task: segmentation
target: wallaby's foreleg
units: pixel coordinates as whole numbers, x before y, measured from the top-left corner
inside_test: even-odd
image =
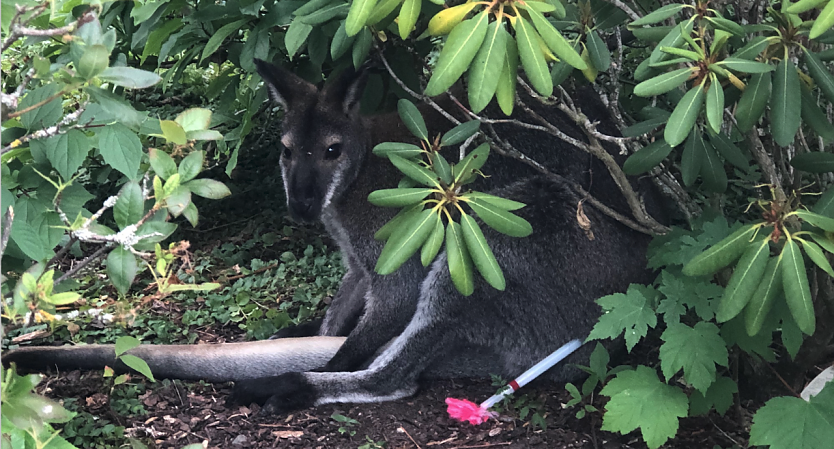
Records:
[[[364,309],[365,294],[370,287],[370,283],[363,271],[354,265],[358,263],[346,260],[349,265],[348,271],[343,278],[339,289],[329,307],[318,335],[331,336],[347,336],[356,325]]]

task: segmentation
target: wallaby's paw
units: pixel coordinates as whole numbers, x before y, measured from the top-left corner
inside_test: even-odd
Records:
[[[323,319],[318,319],[299,325],[286,327],[280,330],[269,338],[271,340],[285,338],[309,337],[318,335]]]
[[[303,373],[288,373],[278,376],[236,382],[231,401],[236,404],[246,405],[256,403],[262,406],[261,414],[280,414],[304,408],[312,407],[315,403],[317,396],[315,389],[306,379]]]

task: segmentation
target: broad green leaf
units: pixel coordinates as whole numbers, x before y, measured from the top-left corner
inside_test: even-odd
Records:
[[[485,143],[480,145],[468,153],[467,156],[454,166],[454,182],[458,184],[464,183],[469,176],[474,176],[475,172],[481,168],[488,158],[490,148],[488,144]]]
[[[553,89],[552,81],[547,64],[539,44],[539,35],[529,22],[526,21],[522,16],[518,16],[514,24],[518,48],[522,66],[533,88],[540,94],[547,97],[552,95]]]
[[[141,188],[137,182],[132,181],[125,184],[121,190],[113,210],[114,217],[119,229],[123,229],[129,225],[138,223],[144,215],[144,200]]]
[[[717,153],[710,143],[699,136],[698,143],[703,146],[702,157],[702,163],[700,173],[704,182],[703,185],[706,190],[717,193],[722,193],[726,190],[728,181],[723,161],[719,159]]]
[[[422,140],[427,142],[429,141],[427,128],[424,120],[418,108],[410,101],[406,99],[400,99],[398,102],[398,112],[405,125],[414,136]]]
[[[553,64],[551,68],[551,78],[554,86],[561,85],[573,72],[574,68],[565,62],[561,61]]]
[[[713,25],[716,29],[725,31],[739,37],[744,36],[745,32],[742,26],[730,20],[719,17],[711,17],[707,16],[706,19],[709,23]]]
[[[833,26],[834,26],[834,2],[830,1],[822,10],[813,25],[809,33],[809,39],[815,39],[819,37]]]
[[[89,80],[103,72],[108,67],[110,52],[104,45],[99,44],[95,45],[89,45],[85,46],[82,55],[76,64],[76,72],[84,79]]]
[[[293,11],[293,15],[297,16],[301,16],[308,15],[317,11],[332,3],[336,3],[336,0],[309,0]]]
[[[595,68],[599,71],[606,71],[610,65],[611,62],[610,57],[610,52],[607,46],[599,36],[596,31],[592,31],[587,34],[587,46],[590,58]]]
[[[500,208],[489,202],[476,198],[470,200],[468,203],[475,213],[480,217],[483,222],[497,231],[513,237],[526,237],[532,233],[532,227],[529,222],[518,216]]]
[[[331,59],[334,61],[338,60],[346,51],[352,47],[356,36],[352,36],[348,37],[345,30],[345,23],[343,20],[333,37],[330,50],[331,54]]]
[[[830,185],[822,195],[817,201],[813,207],[812,212],[827,217],[834,217],[834,185]]]
[[[798,155],[791,159],[790,164],[796,168],[811,173],[824,173],[834,171],[834,154],[830,153],[816,152],[811,152]]]
[[[768,39],[764,36],[757,36],[753,38],[745,45],[732,55],[733,58],[738,59],[743,59],[752,60],[758,57],[764,49],[768,47],[769,43]]]
[[[703,105],[705,95],[703,83],[690,89],[683,97],[675,108],[667,123],[664,133],[664,138],[669,145],[674,147],[682,143],[691,132]]]
[[[795,213],[798,217],[807,222],[825,231],[830,232],[834,232],[834,219],[820,215],[815,213],[802,210],[795,211]]]
[[[688,405],[687,396],[678,388],[665,384],[658,379],[654,369],[640,365],[636,369],[619,372],[616,377],[610,380],[600,393],[611,398],[607,403],[603,421],[602,430],[618,432],[626,434],[640,428],[642,437],[650,449],[656,449],[678,432],[678,418],[687,417]]]
[[[508,116],[511,115],[515,104],[518,63],[518,53],[516,41],[510,36],[507,40],[506,56],[502,66],[501,73],[495,94],[496,99],[503,113]]]
[[[818,136],[822,137],[825,141],[830,142],[834,140],[834,127],[825,114],[817,104],[817,100],[808,88],[803,84],[801,87],[801,115],[806,124],[812,128],[816,132]]]
[[[200,61],[203,61],[217,51],[217,50],[225,39],[233,33],[240,31],[244,24],[248,23],[248,19],[242,19],[227,24],[218,29],[211,35],[202,52]],[[286,39],[289,40],[290,30],[288,30]],[[294,51],[289,53],[291,58],[294,53]],[[309,27],[309,25],[301,24],[304,26]],[[289,52],[290,46],[287,45]],[[298,22],[295,19],[293,23]],[[304,37],[306,41],[306,34]],[[290,28],[293,28],[291,24]],[[309,30],[307,32],[309,35]]]
[[[656,27],[635,28],[631,30],[635,37],[636,37],[642,41],[651,42],[659,42],[672,30],[673,26],[654,26]],[[648,64],[648,59],[646,59],[644,63]]]
[[[105,162],[115,169],[127,176],[130,179],[137,179],[139,167],[142,157],[142,144],[135,132],[120,123],[106,125],[99,135],[99,150]]]
[[[98,75],[99,79],[120,86],[128,88],[139,89],[150,87],[159,83],[162,79],[160,76],[152,72],[129,67],[108,67]]]
[[[161,25],[155,26],[153,31],[148,36],[140,57],[140,64],[144,64],[147,58],[152,55],[158,55],[157,66],[164,60],[167,59],[167,53],[162,51],[163,44],[170,40],[176,40],[176,38],[171,39],[171,35],[183,26],[183,20],[175,17]]]
[[[130,336],[122,336],[117,338],[115,342],[115,353],[116,357],[118,357],[130,350],[137,347],[142,343],[137,338]]]
[[[373,36],[370,30],[367,27],[362,29],[360,33],[356,37],[352,51],[352,59],[354,66],[354,68],[358,70],[366,60],[373,42]]]
[[[724,92],[723,88],[715,75],[711,74],[711,82],[706,94],[706,114],[707,122],[711,129],[716,133],[720,133],[723,120],[724,102]]]
[[[307,40],[314,26],[302,22],[297,16],[290,24],[284,37],[284,43],[288,53],[288,57],[292,59],[301,47]],[[218,35],[214,34],[212,38],[212,39]]]
[[[436,152],[431,155],[432,163],[432,168],[442,182],[448,186],[452,184],[453,177],[451,168],[448,162],[439,152]]]
[[[377,190],[369,194],[368,201],[372,204],[383,207],[402,207],[420,203],[430,194],[436,190],[428,188],[398,188],[396,189],[387,189]]]
[[[470,2],[442,10],[434,16],[433,16],[428,25],[428,31],[431,36],[438,36],[448,34],[459,24],[468,13],[479,5],[475,2]]]
[[[449,146],[461,143],[476,133],[479,129],[480,125],[480,121],[476,120],[471,120],[456,126],[442,135],[441,142],[441,146]]]
[[[149,366],[145,361],[138,357],[130,354],[125,354],[118,359],[127,366],[143,375],[153,382],[155,382],[155,380]]]
[[[775,67],[769,64],[732,57],[728,57],[723,60],[718,62],[717,65],[736,71],[746,73],[765,73],[774,71]]]
[[[657,116],[630,126],[626,128],[621,132],[624,137],[637,137],[648,133],[665,124],[668,120],[670,113],[663,115]]]
[[[750,167],[747,158],[735,144],[726,136],[722,133],[709,135],[709,141],[724,159],[739,168],[745,171],[749,171]]]
[[[784,12],[791,14],[799,14],[810,10],[815,8],[820,5],[825,3],[829,0],[800,0],[795,3],[790,5]]]
[[[643,97],[648,97],[662,94],[670,91],[676,88],[688,80],[693,75],[693,68],[684,68],[668,72],[640,83],[634,88],[634,94]]]
[[[58,140],[53,144],[47,145],[46,154],[47,158],[52,165],[58,172],[64,180],[69,180],[83,163],[88,155],[91,148],[90,138],[80,130],[72,129],[65,134],[50,138],[49,140]]]
[[[752,76],[739,100],[735,115],[739,130],[745,132],[752,128],[758,121],[763,113],[768,102],[771,96],[771,73],[759,73]]]
[[[25,113],[20,116],[20,122],[27,130],[32,131],[48,127],[56,124],[63,115],[62,104],[60,96],[51,101]],[[20,101],[18,105],[18,110],[20,111],[38,104],[57,94],[59,90],[57,83],[50,83],[28,92]]]
[[[659,357],[661,361],[661,368],[667,382],[682,369],[687,383],[704,394],[716,378],[716,369],[715,365],[728,366],[728,352],[724,341],[719,334],[719,328],[713,323],[699,321],[693,328],[681,323],[669,325],[661,337],[664,342],[660,348]]]
[[[149,148],[149,158],[151,166],[155,173],[164,180],[167,180],[173,174],[177,173],[177,167],[175,162],[165,151],[154,148]]]
[[[648,288],[631,284],[625,294],[617,293],[600,298],[596,301],[605,312],[594,326],[586,341],[598,339],[618,338],[623,332],[628,352],[647,334],[649,327],[654,328],[657,324],[657,315],[651,306],[649,298],[647,298]]]
[[[466,214],[461,214],[461,226],[462,232],[466,246],[475,266],[487,282],[493,287],[501,291],[505,291],[506,283],[503,273],[484,235],[476,221],[470,216]]]
[[[384,142],[375,146],[372,151],[375,155],[388,157],[393,154],[403,158],[410,159],[421,155],[424,151],[423,149],[415,145],[406,143],[396,142]]]
[[[762,225],[744,226],[743,227],[700,254],[687,263],[683,268],[682,273],[688,276],[697,276],[710,275],[736,261],[745,251],[750,244],[751,239]]]
[[[183,185],[176,187],[173,191],[166,199],[165,204],[169,212],[172,216],[177,217],[182,214],[191,202],[191,192],[189,188]]]
[[[414,162],[405,159],[394,154],[389,155],[389,160],[402,172],[407,176],[415,181],[428,187],[440,187],[440,186],[437,174],[421,166]]]
[[[478,199],[489,203],[504,210],[511,211],[520,209],[526,206],[524,203],[480,192],[470,192],[465,194],[465,198]]]
[[[366,21],[366,26],[373,26],[385,19],[399,6],[403,3],[403,0],[380,0]]]
[[[740,313],[747,304],[760,282],[766,268],[769,255],[769,240],[766,238],[748,245],[739,261],[727,286],[716,313],[716,321],[720,323],[728,321]]]
[[[690,404],[689,416],[706,416],[713,407],[722,417],[734,402],[734,394],[738,392],[738,385],[731,379],[720,375],[716,380],[707,390],[705,395],[698,391],[693,391],[689,398]]]
[[[377,231],[374,235],[374,240],[387,240],[393,233],[397,229],[404,223],[410,222],[413,218],[423,210],[424,206],[422,204],[418,204],[409,208],[405,208],[400,211],[390,220]]]
[[[345,30],[348,36],[354,36],[365,27],[367,20],[373,11],[377,3],[377,0],[354,0],[351,5],[346,21],[346,26]]]
[[[824,388],[816,395],[810,397],[808,402],[801,398],[784,396],[771,399],[753,415],[753,423],[751,427],[749,445],[754,446],[767,446],[771,449],[824,449],[829,448],[834,440],[834,382],[828,382]]]
[[[675,3],[669,5],[663,6],[641,18],[630,23],[628,27],[642,26],[661,22],[679,13],[685,7],[692,8],[688,5]]]
[[[182,184],[193,193],[201,197],[212,199],[220,199],[231,195],[231,193],[227,186],[221,182],[211,179],[195,179]]]
[[[462,295],[467,296],[471,295],[474,291],[474,281],[473,264],[465,243],[463,239],[462,231],[456,222],[451,221],[447,224],[446,233],[446,248],[447,260],[451,279],[456,288]]]
[[[439,213],[433,230],[424,244],[421,251],[421,262],[424,267],[427,267],[434,260],[445,240],[445,227]]]
[[[773,92],[770,103],[771,109],[770,120],[772,136],[778,145],[787,146],[792,143],[801,122],[801,96],[800,83],[796,68],[789,59],[783,59],[779,64],[775,73],[773,83]]]
[[[831,276],[834,277],[834,272],[824,253],[820,247],[814,243],[800,238],[795,239],[801,242],[806,253],[812,261],[824,271]]]
[[[137,271],[137,264],[135,256],[121,245],[110,252],[106,260],[106,271],[109,279],[122,295],[126,294],[136,275]]]
[[[196,207],[193,202],[190,202],[183,211],[182,215],[193,227],[197,227],[199,223],[199,215]]]
[[[686,41],[681,32],[690,33],[694,26],[694,17],[693,17],[677,26],[673,27],[669,32],[658,44],[652,52],[649,59],[649,64],[657,63],[668,59],[670,55],[660,50],[661,47],[670,47],[681,48]]]
[[[401,9],[398,19],[399,34],[402,39],[406,39],[412,30],[413,30],[421,11],[422,0],[405,0]]]
[[[701,142],[702,138],[699,131],[695,130],[690,135],[683,149],[681,163],[681,175],[685,186],[692,186],[700,173],[703,162],[705,147],[703,143]]]
[[[309,14],[301,16],[299,14],[299,20],[310,25],[320,25],[336,17],[346,17],[350,7],[347,3],[335,2],[319,9]]]
[[[647,172],[656,166],[666,158],[671,153],[672,149],[664,140],[657,140],[630,155],[623,165],[623,170],[626,174],[634,176]]]
[[[425,95],[434,96],[441,94],[454,84],[469,67],[481,46],[487,33],[489,13],[485,11],[464,22],[454,28],[447,39],[445,44],[439,55],[437,63],[425,91]]]
[[[438,214],[430,209],[426,209],[414,217],[407,223],[402,223],[389,239],[382,251],[375,267],[377,274],[386,275],[394,272],[420,248],[433,230]]]
[[[498,84],[502,66],[506,56],[507,40],[510,36],[504,27],[503,21],[495,21],[490,24],[485,38],[473,61],[469,71],[468,86],[468,98],[473,112],[478,113],[484,109],[493,97]],[[445,142],[447,134],[466,124],[462,124],[445,134],[442,145],[452,145]],[[473,122],[479,125],[478,121],[469,121],[470,128]],[[465,140],[468,136],[458,142]],[[474,134],[474,130],[469,134]]]
[[[778,294],[782,292],[781,257],[770,257],[768,262],[761,281],[754,292],[749,302],[745,308],[745,326],[749,336],[755,336],[760,332],[763,324]]]
[[[205,108],[190,108],[177,115],[175,122],[177,123],[187,132],[203,130],[207,130],[211,123],[212,111]]]
[[[808,335],[813,335],[815,328],[815,315],[808,278],[803,257],[795,240],[789,239],[783,248],[781,255],[783,267],[782,271],[784,291],[791,314],[802,332]]]
[[[171,120],[161,120],[160,125],[163,137],[169,142],[172,142],[178,145],[185,145],[187,142],[187,138],[185,132],[179,124]]]
[[[180,176],[180,182],[183,183],[187,182],[193,179],[202,171],[204,158],[204,152],[199,150],[197,151],[193,151],[181,161],[178,168],[178,172]]]
[[[66,305],[74,303],[80,299],[81,299],[81,295],[77,293],[73,292],[66,292],[62,293],[58,293],[47,297],[46,301],[54,305]]]
[[[575,68],[581,70],[587,69],[587,65],[580,55],[575,49],[541,13],[528,9],[532,22],[547,47],[560,58],[562,62],[566,63]],[[608,56],[610,62],[610,54],[605,46],[603,52]],[[598,55],[601,63],[606,55]]]
[[[834,103],[834,76],[829,69],[825,66],[817,55],[807,50],[807,48],[803,48],[804,54],[804,59],[809,73],[825,96],[830,102]],[[832,4],[829,1],[829,6]]]

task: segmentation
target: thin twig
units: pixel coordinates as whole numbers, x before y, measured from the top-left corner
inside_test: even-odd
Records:
[[[58,262],[70,249],[73,244],[74,244],[79,240],[73,236],[55,255],[52,259],[49,260],[45,266],[47,268]]]
[[[397,431],[400,432],[405,433],[406,435],[417,448],[418,449],[422,449],[421,447],[407,431],[404,427],[401,426],[397,428]]]
[[[110,243],[106,243],[91,255],[86,258],[72,268],[55,281],[54,284],[57,285],[75,275],[77,272],[90,263],[100,257],[108,250],[112,248],[112,246]]]
[[[635,21],[640,19],[642,17],[620,0],[604,0],[609,3],[610,3],[624,11],[631,19]]]

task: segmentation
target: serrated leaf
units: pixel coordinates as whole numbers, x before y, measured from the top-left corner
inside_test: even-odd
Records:
[[[204,155],[203,151],[193,151],[181,161],[178,168],[178,172],[180,176],[180,182],[183,183],[187,182],[195,178],[202,170]]]
[[[444,9],[439,12],[429,21],[428,28],[429,35],[438,36],[450,33],[463,19],[463,18],[479,4],[475,2],[471,2]]]
[[[31,131],[48,127],[54,125],[62,116],[62,109],[61,98],[59,97],[47,103],[25,113],[20,116],[20,122],[27,130]],[[50,83],[28,92],[20,101],[18,105],[18,110],[23,110],[42,102],[59,92],[57,84]]]
[[[777,257],[773,257],[769,259],[761,281],[757,287],[748,304],[745,308],[745,326],[749,336],[754,336],[759,333],[777,295],[782,292],[781,258]]]
[[[676,146],[683,142],[691,132],[704,103],[705,92],[704,92],[703,83],[690,89],[683,97],[675,108],[668,120],[664,133],[664,137],[667,143],[671,146]]]
[[[401,207],[408,206],[422,202],[426,197],[435,190],[427,188],[398,188],[396,189],[384,189],[371,192],[368,197],[368,201],[376,206],[387,207]]]
[[[514,24],[514,28],[516,32],[516,37],[521,64],[530,83],[537,92],[545,97],[549,97],[553,92],[553,86],[548,67],[543,54],[539,45],[539,35],[530,23],[525,20],[522,16],[518,16]]]
[[[715,365],[728,366],[728,352],[724,341],[719,334],[719,329],[715,324],[701,321],[695,324],[694,328],[683,324],[670,324],[661,336],[664,343],[660,348],[661,369],[668,382],[676,373],[683,369],[686,382],[704,394],[715,379],[716,371]]]
[[[827,449],[834,440],[834,382],[829,382],[817,395],[812,397],[807,401],[797,397],[777,397],[768,401],[755,413],[750,433],[750,445],[763,446],[768,446],[772,449]]]
[[[435,258],[443,244],[445,240],[445,227],[439,215],[436,221],[434,229],[424,244],[421,251],[421,262],[424,267],[429,266]]]
[[[822,10],[814,22],[809,33],[809,39],[815,39],[819,37],[829,30],[834,24],[834,2],[829,1],[827,5]]]
[[[355,35],[364,28],[367,21],[377,3],[377,0],[354,0],[349,11],[346,21],[346,26],[345,30],[348,36],[353,36]]]
[[[645,366],[639,366],[633,371],[622,371],[604,387],[600,393],[611,398],[606,405],[606,411],[604,415],[602,429],[626,434],[640,428],[642,436],[649,448],[656,449],[678,432],[678,418],[687,416],[688,402],[686,395],[679,389],[665,384],[658,379],[655,370]]]
[[[646,172],[658,165],[661,162],[671,153],[672,147],[662,140],[658,140],[637,151],[628,158],[623,165],[623,171],[629,175],[638,175]]]
[[[121,190],[117,201],[113,209],[114,219],[121,230],[129,225],[138,223],[144,215],[144,201],[141,188],[137,182],[133,181],[125,184]]]
[[[474,281],[472,265],[472,261],[463,238],[462,231],[456,222],[451,221],[447,224],[446,233],[446,250],[448,266],[451,278],[456,288],[462,295],[467,296],[471,295],[474,291]]]
[[[769,240],[766,238],[748,245],[737,265],[721,299],[716,316],[716,321],[720,323],[728,321],[740,313],[747,304],[760,282],[766,268],[769,255]]]
[[[540,13],[534,10],[527,9],[536,30],[549,49],[565,63],[574,68],[581,70],[587,69],[587,65],[576,50],[548,20]],[[610,63],[610,56],[606,46],[604,50],[608,55]],[[599,58],[604,58],[604,55],[600,55]]]
[[[428,133],[425,122],[418,108],[410,101],[406,99],[400,99],[398,102],[398,112],[405,125],[414,136],[424,141],[428,142]]]
[[[745,251],[750,244],[750,240],[755,234],[761,225],[753,225],[740,228],[732,234],[711,247],[694,258],[684,266],[682,272],[688,276],[695,276],[710,275],[736,261]]]
[[[508,211],[516,210],[527,206],[523,203],[505,198],[492,195],[480,192],[470,192],[464,195],[467,198],[482,200],[502,209]]]
[[[137,263],[134,255],[121,245],[110,252],[107,258],[107,265],[106,270],[108,277],[116,288],[122,295],[126,294],[135,277],[137,270]]]
[[[441,146],[449,146],[458,144],[463,142],[476,133],[479,129],[480,125],[480,121],[476,120],[472,120],[456,126],[444,134],[441,139]]]
[[[657,324],[657,316],[651,307],[649,301],[640,289],[631,284],[625,294],[618,293],[600,298],[596,301],[602,308],[604,312],[588,336],[587,341],[598,339],[616,338],[624,332],[627,350],[630,352],[637,342],[645,336],[649,327],[654,328]]]
[[[722,193],[726,190],[728,181],[724,166],[723,161],[719,159],[715,150],[709,142],[700,137],[697,143],[703,146],[702,155],[701,176],[704,182],[703,185],[706,190],[717,193]]]
[[[511,115],[514,107],[516,95],[517,71],[519,66],[517,44],[513,37],[507,38],[507,46],[505,59],[502,65],[501,73],[498,84],[496,88],[495,97],[502,112],[507,116]]]
[[[149,366],[145,361],[138,357],[130,354],[125,354],[118,359],[127,366],[143,375],[153,382],[155,382],[155,380]]]
[[[834,219],[817,214],[812,212],[801,210],[797,210],[795,213],[798,217],[807,222],[825,231],[830,232],[834,232]]]
[[[468,98],[473,112],[478,113],[485,108],[494,95],[496,90],[501,73],[501,68],[506,56],[507,40],[510,36],[504,27],[503,21],[495,21],[490,24],[484,40],[473,61],[469,71],[468,86]],[[467,123],[458,126],[444,135],[442,145],[452,145],[446,142],[446,136]],[[467,122],[471,127],[473,122],[479,124],[478,120]]]
[[[470,66],[482,44],[486,35],[488,26],[488,12],[484,11],[472,18],[463,22],[454,28],[447,39],[445,44],[439,55],[437,63],[424,93],[430,96],[439,95],[451,87]]]
[[[504,291],[506,287],[505,279],[502,271],[478,224],[473,218],[466,214],[461,214],[461,227],[464,239],[469,253],[475,266],[487,282],[493,287],[500,291]]]
[[[134,89],[142,89],[153,86],[162,81],[162,77],[152,72],[129,67],[108,67],[98,75],[99,79],[122,87]]]
[[[676,88],[682,84],[692,76],[693,72],[691,68],[684,68],[666,73],[639,83],[634,89],[634,94],[643,97],[648,97],[662,94],[670,91]]]
[[[195,179],[187,182],[182,185],[189,189],[191,192],[201,197],[212,199],[220,199],[231,195],[231,192],[226,185],[219,181],[203,178],[205,179]]]
[[[652,24],[661,22],[679,13],[683,8],[692,6],[682,4],[672,4],[663,6],[641,18],[630,23],[629,27],[639,26]]]
[[[771,75],[768,73],[753,74],[739,100],[735,115],[740,131],[746,131],[752,128],[757,122],[764,111],[767,104],[771,97]]]
[[[434,228],[435,223],[438,218],[438,214],[430,209],[426,209],[418,214],[407,223],[402,223],[387,242],[380,255],[374,270],[379,274],[386,275],[394,272],[420,248]]]
[[[794,64],[788,59],[783,59],[779,64],[775,73],[773,83],[773,92],[770,103],[771,107],[770,123],[772,135],[777,144],[781,146],[787,146],[792,143],[801,122],[801,94],[799,78]]]
[[[731,379],[723,376],[719,376],[714,383],[712,383],[704,395],[698,391],[693,391],[690,397],[690,408],[689,412],[690,416],[700,416],[707,415],[713,407],[722,417],[734,402],[734,394],[738,392],[738,385]]]
[[[724,102],[724,92],[723,88],[714,73],[711,77],[712,82],[711,82],[706,94],[706,114],[707,122],[714,133],[720,133],[723,120]]]
[[[783,267],[782,266],[783,286],[789,308],[794,319],[801,331],[808,335],[813,335],[815,328],[815,315],[805,263],[797,244],[790,238],[783,248],[781,255]]]
[[[120,123],[107,125],[99,134],[99,150],[105,162],[115,169],[127,176],[130,179],[136,179],[142,157],[142,144],[135,132]]]
[[[513,237],[526,237],[532,233],[532,227],[529,222],[518,216],[500,208],[487,201],[481,200],[476,198],[470,200],[468,203],[473,210],[481,219],[486,224],[497,231]]]

